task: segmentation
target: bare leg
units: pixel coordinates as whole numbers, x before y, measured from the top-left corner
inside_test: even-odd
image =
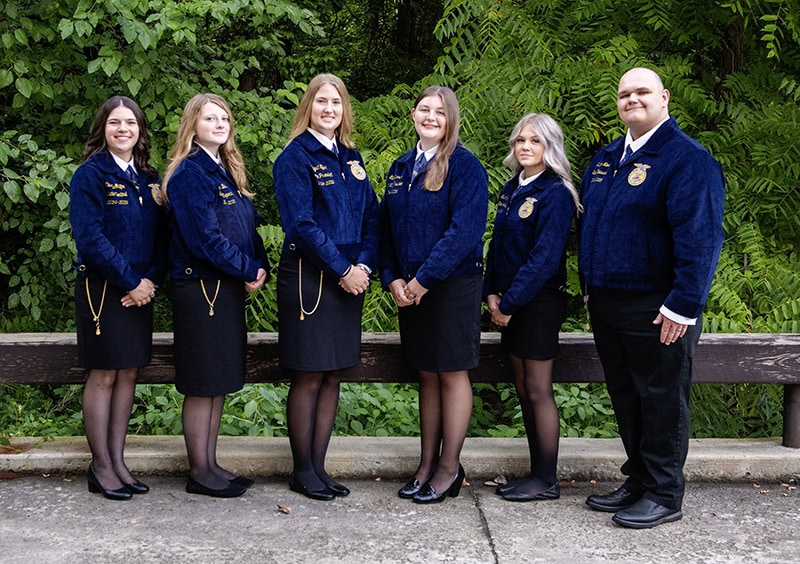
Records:
[[[341,486],[325,471],[325,460],[330,441],[338,407],[341,376],[339,371],[325,372],[317,393],[316,406],[314,417],[311,450],[311,462],[317,476],[327,486]]]
[[[324,489],[324,484],[316,473],[312,460],[312,448],[315,429],[318,398],[324,377],[322,372],[297,372],[293,377],[287,401],[287,424],[294,465],[293,470],[294,480],[312,490]]]
[[[554,399],[552,385],[552,371],[553,361],[523,360],[524,376],[521,382],[517,382],[517,388],[520,398],[520,402],[529,413],[530,429],[526,421],[531,460],[531,476],[516,486],[517,491],[532,494],[540,493],[557,482],[557,463],[560,428],[558,410]]]
[[[420,383],[419,388],[419,406],[421,455],[419,464],[414,477],[422,484],[429,480],[438,467],[442,437],[441,389],[439,373],[419,370]]]
[[[468,371],[439,372],[441,400],[440,405],[442,437],[441,453],[437,469],[428,481],[438,493],[450,487],[459,469],[460,454],[468,428],[472,410],[473,395]]]
[[[122,488],[123,484],[115,473],[109,448],[109,431],[112,407],[112,398],[117,372],[116,370],[103,370],[91,369],[84,389],[83,402],[83,417],[86,436],[92,455],[92,466],[98,481],[103,488],[112,490]]]
[[[136,481],[125,464],[124,457],[124,447],[134,398],[138,368],[118,369],[111,397],[111,406],[108,433],[108,446],[113,469],[122,482],[131,484]]]
[[[229,485],[227,481],[214,473],[209,460],[209,446],[214,398],[208,397],[186,396],[183,405],[183,429],[189,462],[190,472],[190,477],[202,485],[212,489],[223,489]]]

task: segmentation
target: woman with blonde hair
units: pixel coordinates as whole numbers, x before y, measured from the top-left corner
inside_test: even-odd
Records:
[[[348,91],[340,78],[330,74],[319,74],[311,80],[297,110],[290,139],[274,166],[274,185],[285,237],[277,277],[280,365],[293,374],[287,405],[287,424],[294,465],[289,488],[312,499],[325,500],[348,495],[349,489],[331,477],[325,469],[325,460],[336,416],[342,371],[359,364],[362,308],[372,269],[376,267],[379,224],[379,207],[361,156],[351,140],[353,121]]]
[[[459,142],[460,111],[455,94],[447,87],[431,86],[420,94],[411,113],[419,139],[415,148],[396,160],[390,168],[382,206],[383,222],[380,259],[382,284],[390,290],[397,304],[402,346],[407,363],[418,372],[420,380],[419,397],[421,445],[420,461],[414,476],[399,490],[398,495],[418,503],[435,503],[458,495],[464,478],[464,470],[459,461],[472,410],[472,391],[468,371],[478,365],[480,340],[480,307],[483,246],[482,242],[488,206],[488,175],[478,159]]]
[[[483,293],[494,323],[501,327],[501,344],[509,356],[529,444],[531,471],[527,476],[497,488],[497,493],[509,501],[532,501],[556,499],[561,496],[557,476],[557,459],[560,430],[558,410],[553,396],[552,375],[553,359],[559,350],[558,334],[567,310],[566,281],[566,244],[576,212],[581,209],[577,192],[570,177],[570,165],[565,153],[563,133],[555,120],[545,114],[527,114],[516,124],[509,138],[510,152],[503,162],[515,174],[504,186],[499,197],[493,234],[489,247]]]
[[[222,468],[216,461],[217,440],[225,395],[243,388],[246,367],[245,293],[259,290],[266,280],[268,267],[263,243],[256,230],[259,219],[251,200],[243,160],[234,138],[234,125],[230,109],[224,99],[214,94],[198,94],[189,101],[183,111],[176,141],[171,152],[163,184],[172,236],[169,249],[169,263],[174,321],[176,388],[185,395],[182,417],[190,471],[186,492],[217,497],[234,497],[243,494],[254,481]]]

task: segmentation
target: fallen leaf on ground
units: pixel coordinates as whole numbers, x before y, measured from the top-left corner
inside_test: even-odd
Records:
[[[279,511],[285,514],[291,514],[292,512],[291,508],[283,506],[282,506],[279,504],[277,504],[278,511]]]

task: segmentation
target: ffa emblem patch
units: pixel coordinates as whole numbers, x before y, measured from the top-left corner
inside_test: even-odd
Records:
[[[534,205],[538,200],[532,197],[527,197],[520,207],[518,211],[519,217],[523,219],[528,218],[532,213],[534,209]]]
[[[163,195],[161,191],[160,184],[148,184],[151,190],[151,194],[152,198],[156,204],[160,206],[164,205],[164,199]]]
[[[647,171],[650,167],[650,165],[638,163],[634,163],[635,169],[631,171],[628,177],[628,182],[630,186],[638,186],[644,183],[646,179],[647,175]]]
[[[348,161],[350,168],[351,173],[356,179],[361,180],[366,179],[367,175],[365,170],[358,161]]]

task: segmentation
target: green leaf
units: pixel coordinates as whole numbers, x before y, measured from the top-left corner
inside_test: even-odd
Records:
[[[0,69],[0,89],[4,88],[8,86],[14,82],[13,73],[7,69]]]
[[[33,90],[33,85],[30,80],[21,77],[16,79],[15,84],[17,90],[20,94],[26,98],[30,98]]]

